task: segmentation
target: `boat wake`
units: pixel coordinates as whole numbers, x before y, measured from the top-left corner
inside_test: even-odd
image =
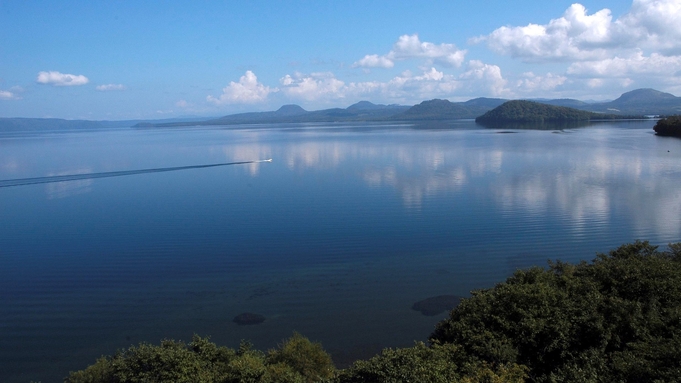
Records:
[[[50,183],[71,181],[91,179],[117,177],[143,174],[167,172],[185,170],[200,169],[236,165],[251,164],[255,163],[272,162],[272,159],[265,160],[243,161],[235,162],[211,164],[159,168],[119,171],[92,173],[50,176],[16,179],[0,180],[0,188],[39,184],[45,184]]]

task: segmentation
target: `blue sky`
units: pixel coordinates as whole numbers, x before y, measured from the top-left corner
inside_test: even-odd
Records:
[[[274,110],[285,104],[296,103],[309,110],[348,106],[362,99],[385,104],[413,104],[436,97],[461,102],[475,97],[612,99],[629,90],[649,87],[679,95],[681,87],[681,0],[540,1],[534,0],[499,1],[495,0],[411,2],[379,1],[167,1],[162,3],[143,1],[51,1],[9,0],[0,2],[0,117],[52,117],[74,119],[147,119],[186,116],[217,116],[246,111]]]

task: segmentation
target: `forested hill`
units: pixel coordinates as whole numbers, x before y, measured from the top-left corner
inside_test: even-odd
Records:
[[[622,118],[622,116],[617,116],[609,114],[602,114],[585,111],[567,107],[555,106],[531,101],[521,100],[512,100],[505,103],[489,111],[476,119],[476,122],[485,123],[532,123],[555,122],[574,122],[587,121],[599,119],[607,119]]]

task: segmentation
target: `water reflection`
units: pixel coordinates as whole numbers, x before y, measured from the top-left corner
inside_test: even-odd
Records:
[[[228,159],[234,161],[257,157],[271,157],[284,163],[288,171],[300,172],[325,170],[346,173],[349,169],[370,188],[393,188],[398,192],[406,208],[419,210],[429,198],[439,198],[457,193],[491,197],[502,211],[515,212],[519,209],[537,217],[553,210],[573,221],[572,229],[579,232],[595,222],[606,224],[613,215],[637,216],[636,226],[642,228],[641,236],[653,227],[669,236],[678,235],[680,227],[679,212],[681,197],[676,191],[680,185],[679,178],[664,176],[679,173],[679,163],[672,161],[662,161],[644,147],[654,144],[655,137],[633,129],[641,137],[625,140],[623,132],[632,132],[601,124],[562,135],[544,131],[524,131],[511,135],[501,135],[488,131],[434,129],[430,132],[410,133],[401,130],[390,134],[373,130],[357,134],[305,131],[297,140],[288,140],[282,145],[267,139],[271,133],[258,135],[258,141],[236,146],[225,146],[223,150]],[[258,176],[257,165],[253,165],[249,174]],[[650,207],[639,201],[656,201]]]
[[[72,182],[0,188],[3,229],[0,235],[0,290],[5,298],[0,313],[7,336],[0,338],[0,360],[18,360],[0,373],[0,381],[54,381],[102,356],[143,340],[155,343],[164,336],[185,339],[195,333],[212,335],[217,343],[236,348],[240,339],[250,339],[265,350],[297,330],[341,352],[368,344],[388,347],[407,346],[427,336],[439,318],[426,318],[409,309],[416,300],[443,294],[462,295],[475,288],[491,286],[517,268],[544,263],[547,258],[578,261],[637,237],[659,243],[681,240],[681,141],[661,139],[649,133],[651,128],[594,127],[556,134],[548,131],[524,130],[506,134],[469,124],[431,129],[345,127],[172,130],[70,134],[0,143],[0,180],[79,172],[89,176],[133,169],[182,169],[186,170],[98,180],[95,184]],[[262,326],[239,328],[229,320],[243,310],[261,313],[269,318]],[[220,164],[271,158],[273,163],[187,169],[192,164]],[[43,354],[69,356],[46,364]],[[43,374],[24,374],[52,368],[52,379]]]
[[[82,179],[78,180],[48,183],[45,185],[45,189],[48,199],[59,199],[91,192],[93,181],[92,179]],[[55,173],[49,173],[46,177],[55,177],[75,175],[85,175],[93,173],[91,168],[82,168],[63,172]]]
[[[559,131],[583,128],[591,126],[595,123],[587,121],[561,122],[551,122],[538,121],[534,122],[519,122],[515,123],[511,122],[479,122],[480,125],[489,129],[497,129],[506,131],[510,130],[538,130]]]

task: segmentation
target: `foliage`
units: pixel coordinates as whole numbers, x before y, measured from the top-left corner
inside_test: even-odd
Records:
[[[387,383],[410,382],[437,383],[461,382],[470,383],[522,383],[526,376],[524,367],[513,364],[501,364],[494,366],[486,363],[472,362],[459,346],[451,344],[435,344],[430,347],[421,342],[417,342],[412,348],[384,349],[382,353],[368,360],[355,362],[352,367],[341,372],[338,377],[338,383],[355,383],[366,382]]]
[[[531,380],[538,382],[567,381],[579,382],[602,381],[634,382],[659,380],[675,381],[681,374],[681,244],[673,244],[668,251],[659,251],[647,242],[638,241],[611,251],[608,255],[600,254],[590,263],[583,262],[577,265],[559,262],[551,263],[548,269],[534,268],[518,271],[505,282],[491,289],[475,291],[471,298],[463,300],[446,321],[440,322],[431,336],[433,342],[459,345],[470,357],[494,364],[517,363],[528,367]]]
[[[485,123],[511,122],[518,123],[570,122],[587,121],[597,119],[605,119],[622,118],[617,116],[604,114],[599,114],[567,107],[549,105],[531,101],[521,100],[513,100],[505,103],[476,118],[476,122]]]
[[[294,335],[283,343],[278,349],[270,350],[267,355],[266,360],[269,364],[290,366],[294,371],[302,376],[306,382],[313,382],[333,377],[335,370],[333,363],[329,354],[325,352],[320,343],[313,343],[303,336],[298,333],[294,333]]]
[[[333,376],[335,369],[328,354],[317,343],[313,343],[296,333],[278,349],[269,351],[267,355],[251,348],[250,343],[242,342],[238,350],[219,347],[207,339],[195,335],[190,344],[169,340],[162,341],[160,347],[144,343],[116,353],[113,357],[103,357],[84,370],[73,372],[64,380],[68,383],[153,383],[157,382],[226,383],[301,383],[324,380]]]
[[[656,134],[663,136],[674,136],[681,137],[681,116],[677,115],[676,116],[672,116],[658,120],[656,124],[653,128]]]

